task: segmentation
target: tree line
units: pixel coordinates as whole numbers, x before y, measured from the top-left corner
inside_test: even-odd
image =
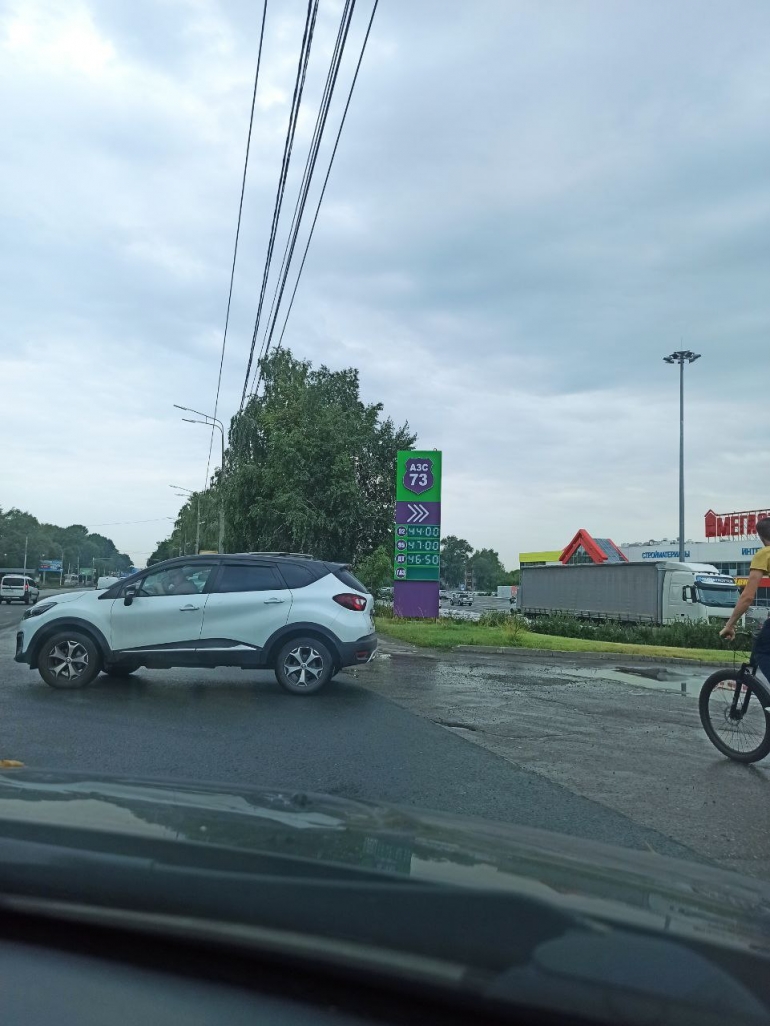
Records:
[[[70,567],[73,572],[78,568],[94,568],[100,573],[129,570],[132,564],[130,556],[119,552],[112,540],[102,535],[89,532],[87,526],[76,524],[65,527],[39,521],[31,514],[15,508],[0,510],[0,565],[6,567],[23,568],[26,542],[26,566],[31,573],[36,573],[41,561],[48,559],[62,560],[65,573]]]
[[[507,571],[496,551],[490,548],[475,550],[467,540],[450,535],[442,539],[441,554],[441,577],[448,588],[455,588],[465,582],[467,571],[472,575],[473,586],[479,591],[492,591],[499,585],[519,584],[519,570]]]
[[[373,591],[393,581],[394,469],[397,451],[414,448],[417,438],[406,423],[399,426],[384,414],[382,403],[365,403],[361,397],[358,370],[351,368],[335,371],[295,358],[289,350],[276,350],[259,362],[263,387],[230,422],[224,469],[213,474],[208,490],[192,494],[179,511],[171,536],[159,543],[149,562],[195,552],[196,536],[201,550],[217,550],[220,504],[225,506],[225,550],[231,552],[266,551],[304,552],[323,559],[352,563],[363,582]],[[472,567],[476,589],[485,591],[513,580],[492,548],[475,551],[467,541],[450,536],[444,540],[442,551],[442,579],[449,588],[464,582],[466,565]]]
[[[362,401],[358,371],[352,368],[334,371],[295,358],[288,350],[276,350],[261,361],[262,393],[251,397],[241,412],[231,419],[224,472],[216,471],[208,491],[192,495],[181,508],[171,536],[158,545],[150,561],[194,551],[200,507],[200,548],[216,550],[219,506],[224,502],[226,551],[285,551],[310,553],[318,558],[356,563],[382,546],[392,545],[393,517],[393,470],[397,451],[413,448],[416,438],[407,424],[399,426],[383,414],[383,404]]]

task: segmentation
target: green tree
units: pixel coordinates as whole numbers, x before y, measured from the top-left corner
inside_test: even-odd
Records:
[[[352,368],[334,371],[295,359],[288,350],[277,350],[260,362],[264,394],[253,397],[231,423],[224,480],[216,482],[215,490],[224,489],[227,527],[226,546],[231,551],[280,550],[309,552],[318,557],[353,563],[388,542],[394,515],[394,466],[397,451],[412,448],[416,439],[406,424],[397,428],[390,418],[382,418],[383,404],[365,404],[360,397],[358,372]]]
[[[393,560],[392,547],[380,546],[373,552],[359,560],[354,567],[355,576],[366,586],[370,593],[376,596],[381,589],[392,584],[393,578]]]
[[[0,565],[22,567],[24,559],[25,539],[27,544],[27,566],[31,573],[36,571],[42,559],[59,559],[63,561],[64,570],[97,566],[101,572],[127,570],[131,565],[130,555],[119,553],[111,539],[98,534],[91,534],[84,525],[72,525],[64,527],[48,523],[41,523],[31,514],[13,508],[4,512],[0,509]]]
[[[474,548],[464,539],[449,535],[443,539],[441,549],[441,577],[449,588],[456,588],[464,581],[466,565]]]
[[[160,561],[168,559],[179,554],[178,548],[175,549],[173,535],[171,538],[158,542],[156,548],[147,561],[148,566]]]
[[[478,591],[492,591],[499,583],[505,583],[506,572],[497,552],[491,549],[487,548],[474,552],[469,561],[473,571],[475,586]]]

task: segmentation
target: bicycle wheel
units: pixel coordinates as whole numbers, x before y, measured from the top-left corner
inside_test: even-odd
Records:
[[[703,684],[699,699],[699,709],[702,725],[709,739],[718,750],[733,760],[746,763],[758,761],[770,753],[770,693],[749,675],[733,670],[723,670],[712,674]]]

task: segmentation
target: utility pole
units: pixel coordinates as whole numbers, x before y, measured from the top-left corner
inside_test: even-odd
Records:
[[[680,433],[679,456],[679,562],[685,562],[685,504],[684,481],[684,367],[685,363],[691,364],[700,358],[700,354],[689,351],[676,351],[663,359],[666,363],[679,365],[680,379]]]
[[[174,404],[175,408],[179,409],[185,412],[191,412],[205,419],[199,420],[188,418],[182,418],[183,422],[196,423],[201,423],[208,427],[218,429],[221,437],[221,493],[219,515],[219,527],[218,550],[220,554],[224,552],[225,519],[224,506],[224,495],[225,455],[224,430],[222,422],[214,417],[193,409]]]
[[[28,535],[25,535],[24,560],[23,575],[26,576],[27,572],[28,545]]]

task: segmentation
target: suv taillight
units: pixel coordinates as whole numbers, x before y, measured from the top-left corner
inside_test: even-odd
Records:
[[[353,611],[361,611],[365,610],[367,603],[366,597],[358,594],[346,593],[333,596],[334,601],[346,608]]]
[[[29,584],[27,583],[25,583],[24,588],[25,591],[28,591],[29,589]]]

